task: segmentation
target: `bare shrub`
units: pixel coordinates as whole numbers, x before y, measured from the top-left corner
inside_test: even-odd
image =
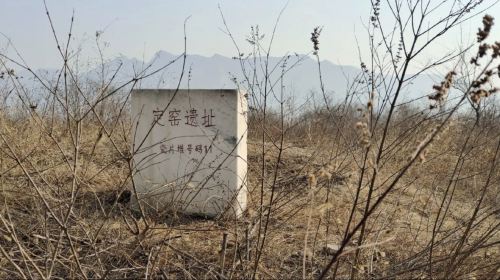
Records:
[[[170,63],[157,67],[146,65],[127,81],[117,82],[120,66],[108,69],[99,50],[99,79],[85,79],[71,53],[72,17],[67,38],[57,38],[48,8],[47,13],[61,59],[61,68],[49,80],[29,67],[16,50],[13,56],[0,52],[0,176],[0,277],[5,278],[209,278],[225,279],[258,278],[494,278],[500,270],[499,166],[500,135],[494,85],[499,74],[499,45],[488,38],[495,19],[484,16],[473,53],[462,51],[446,54],[411,74],[418,59],[431,44],[439,43],[450,30],[489,7],[479,1],[417,1],[373,1],[369,24],[366,28],[369,44],[358,74],[341,101],[333,102],[323,83],[320,59],[321,28],[312,29],[312,55],[317,59],[320,100],[313,104],[293,104],[293,98],[283,87],[288,72],[308,56],[285,56],[275,65],[270,64],[271,47],[279,26],[280,13],[267,44],[258,27],[253,27],[247,39],[250,55],[244,55],[220,12],[229,39],[234,43],[243,78],[235,80],[235,86],[246,92],[252,109],[249,118],[249,208],[240,220],[224,219],[206,220],[185,216],[171,209],[159,211],[131,210],[130,201],[135,197],[133,156],[139,147],[131,147],[131,122],[128,106],[130,93],[140,82],[176,63],[185,64],[187,50]],[[406,87],[419,76],[440,66],[448,68],[435,87],[413,100],[404,97]],[[14,68],[30,73],[37,86],[30,89]],[[100,34],[96,34],[96,44],[100,51]]]

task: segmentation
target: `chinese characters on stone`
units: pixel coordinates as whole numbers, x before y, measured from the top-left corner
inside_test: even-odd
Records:
[[[203,109],[203,113],[199,114],[197,109],[193,108],[186,110],[185,114],[181,114],[181,111],[174,108],[174,109],[168,111],[158,110],[153,110],[153,123],[157,123],[158,125],[163,126],[168,125],[173,127],[183,125],[196,127],[200,124],[205,127],[211,127],[215,126],[214,121],[215,117],[213,109]],[[180,122],[184,119],[182,119],[183,116],[186,122]],[[161,121],[167,118],[167,121]]]
[[[161,143],[160,148],[161,153],[174,153],[176,152],[181,154],[185,153],[189,154],[196,153],[203,154],[212,153],[212,145],[192,144],[178,144],[176,145],[172,144],[168,145],[166,144],[162,144]]]

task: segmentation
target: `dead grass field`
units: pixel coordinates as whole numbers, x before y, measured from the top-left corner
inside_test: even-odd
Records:
[[[73,172],[71,136],[61,122],[50,134],[36,121],[17,121],[2,118],[1,173],[1,201],[0,247],[3,254],[0,258],[1,278],[19,277],[16,266],[28,277],[80,278],[82,269],[87,278],[141,278],[145,277],[173,279],[226,278],[249,278],[254,267],[259,216],[267,210],[260,210],[262,153],[265,148],[264,202],[269,199],[274,184],[275,193],[264,246],[256,277],[263,279],[302,278],[304,259],[307,277],[316,277],[342,241],[356,194],[359,170],[354,160],[361,155],[361,149],[348,154],[342,145],[331,141],[332,135],[317,132],[316,143],[306,143],[303,138],[287,139],[278,164],[278,150],[272,142],[260,143],[256,134],[249,136],[249,208],[241,220],[207,220],[171,212],[153,213],[147,217],[147,230],[142,218],[131,211],[127,202],[116,203],[116,194],[131,187],[126,161],[113,147],[118,147],[124,154],[128,150],[127,135],[116,134],[114,138],[100,137],[98,125],[83,126],[76,177]],[[428,276],[428,248],[437,214],[460,147],[467,124],[454,122],[427,153],[425,161],[416,164],[380,205],[368,220],[363,244],[358,247],[356,242],[359,232],[346,247],[339,261],[337,277],[347,279],[354,268],[360,278],[419,278]],[[460,177],[455,179],[454,196],[438,233],[434,250],[433,271],[440,279],[446,271],[449,259],[469,220],[486,177],[498,131],[496,125],[479,131],[473,137],[476,144],[471,146]],[[493,183],[472,230],[458,256],[466,256],[454,272],[460,278],[486,278],[498,275],[500,234],[499,230],[498,195],[499,171],[495,170]],[[418,142],[418,136],[388,154],[381,171],[380,181],[389,178],[399,169]],[[354,213],[355,222],[362,217],[368,188],[363,186]],[[53,216],[67,217],[66,227],[62,229]],[[372,196],[377,197],[384,189],[382,181]],[[352,263],[357,249],[361,250],[357,264]],[[397,129],[393,139],[399,139],[401,130]],[[226,233],[227,243],[221,243]]]
[[[486,14],[471,46],[458,46],[455,53],[425,57],[429,45],[445,41],[444,34],[491,8],[481,1],[441,1],[434,8],[429,1],[369,1],[370,12],[366,25],[367,46],[357,46],[369,55],[360,56],[360,72],[348,81],[349,87],[336,104],[323,83],[320,53],[321,26],[313,28],[311,35],[312,53],[302,56],[285,56],[274,65],[270,65],[271,48],[281,13],[270,36],[264,36],[256,26],[247,37],[248,53],[243,54],[220,8],[223,30],[235,47],[242,77],[232,77],[236,88],[245,91],[250,105],[248,119],[248,209],[238,221],[223,215],[215,219],[182,215],[173,204],[157,209],[131,206],[137,195],[133,179],[134,167],[129,106],[131,90],[140,86],[141,81],[156,75],[164,75],[174,63],[182,64],[177,90],[191,74],[186,65],[187,49],[186,19],[184,26],[184,52],[162,66],[144,65],[128,81],[116,81],[121,68],[106,67],[100,31],[95,33],[97,81],[80,77],[78,47],[72,44],[73,16],[70,22],[66,39],[59,36],[46,3],[44,7],[61,61],[61,68],[47,80],[28,66],[19,51],[9,44],[0,54],[0,110],[0,278],[5,279],[420,279],[497,279],[500,273],[500,118],[496,86],[500,73],[500,42],[489,42],[494,18]],[[303,59],[316,58],[320,100],[312,100],[312,106],[294,107],[294,97],[284,85],[285,75]],[[428,92],[417,92],[417,99],[407,101],[403,97],[417,76],[438,71],[445,66],[445,72]],[[14,68],[23,70],[38,84],[36,88],[26,87]]]

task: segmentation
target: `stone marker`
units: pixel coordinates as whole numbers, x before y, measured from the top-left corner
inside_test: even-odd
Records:
[[[135,173],[133,178],[140,200],[143,204],[158,210],[173,208],[189,214],[198,214],[214,217],[224,213],[238,217],[245,210],[247,190],[246,182],[247,170],[247,102],[243,94],[235,90],[133,90],[131,101],[133,133],[133,161]]]

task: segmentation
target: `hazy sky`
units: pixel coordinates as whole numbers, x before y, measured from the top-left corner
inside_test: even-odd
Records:
[[[188,53],[210,56],[216,53],[228,56],[235,56],[236,52],[229,38],[221,30],[223,26],[218,7],[220,5],[230,28],[240,45],[246,48],[245,37],[249,34],[251,25],[259,25],[261,32],[269,36],[278,14],[288,1],[280,0],[255,0],[251,1],[235,0],[143,0],[139,1],[125,0],[46,0],[59,36],[63,38],[68,31],[71,15],[74,9],[75,15],[73,48],[80,46],[89,53],[96,54],[95,41],[95,31],[104,30],[102,40],[110,44],[105,51],[105,57],[111,58],[121,55],[149,60],[156,51],[163,50],[177,54],[183,51],[183,21],[190,16],[187,26],[188,46]],[[272,54],[278,56],[289,52],[306,53],[311,51],[310,33],[315,26],[324,26],[321,38],[321,57],[340,64],[359,65],[356,44],[356,36],[361,43],[366,42],[366,33],[363,27],[369,16],[369,0],[289,0],[279,25]],[[1,32],[8,36],[33,68],[59,66],[60,62],[42,0],[1,0],[0,20]],[[476,20],[458,29],[442,43],[431,47],[433,51],[454,48],[460,41],[460,32],[466,35],[469,41],[474,39],[474,35],[480,22],[480,17]],[[489,13],[500,16],[500,8],[497,4]],[[494,34],[500,41],[500,27],[495,30]],[[1,38],[0,47],[4,47],[6,40]],[[495,1],[485,0],[486,3]]]

